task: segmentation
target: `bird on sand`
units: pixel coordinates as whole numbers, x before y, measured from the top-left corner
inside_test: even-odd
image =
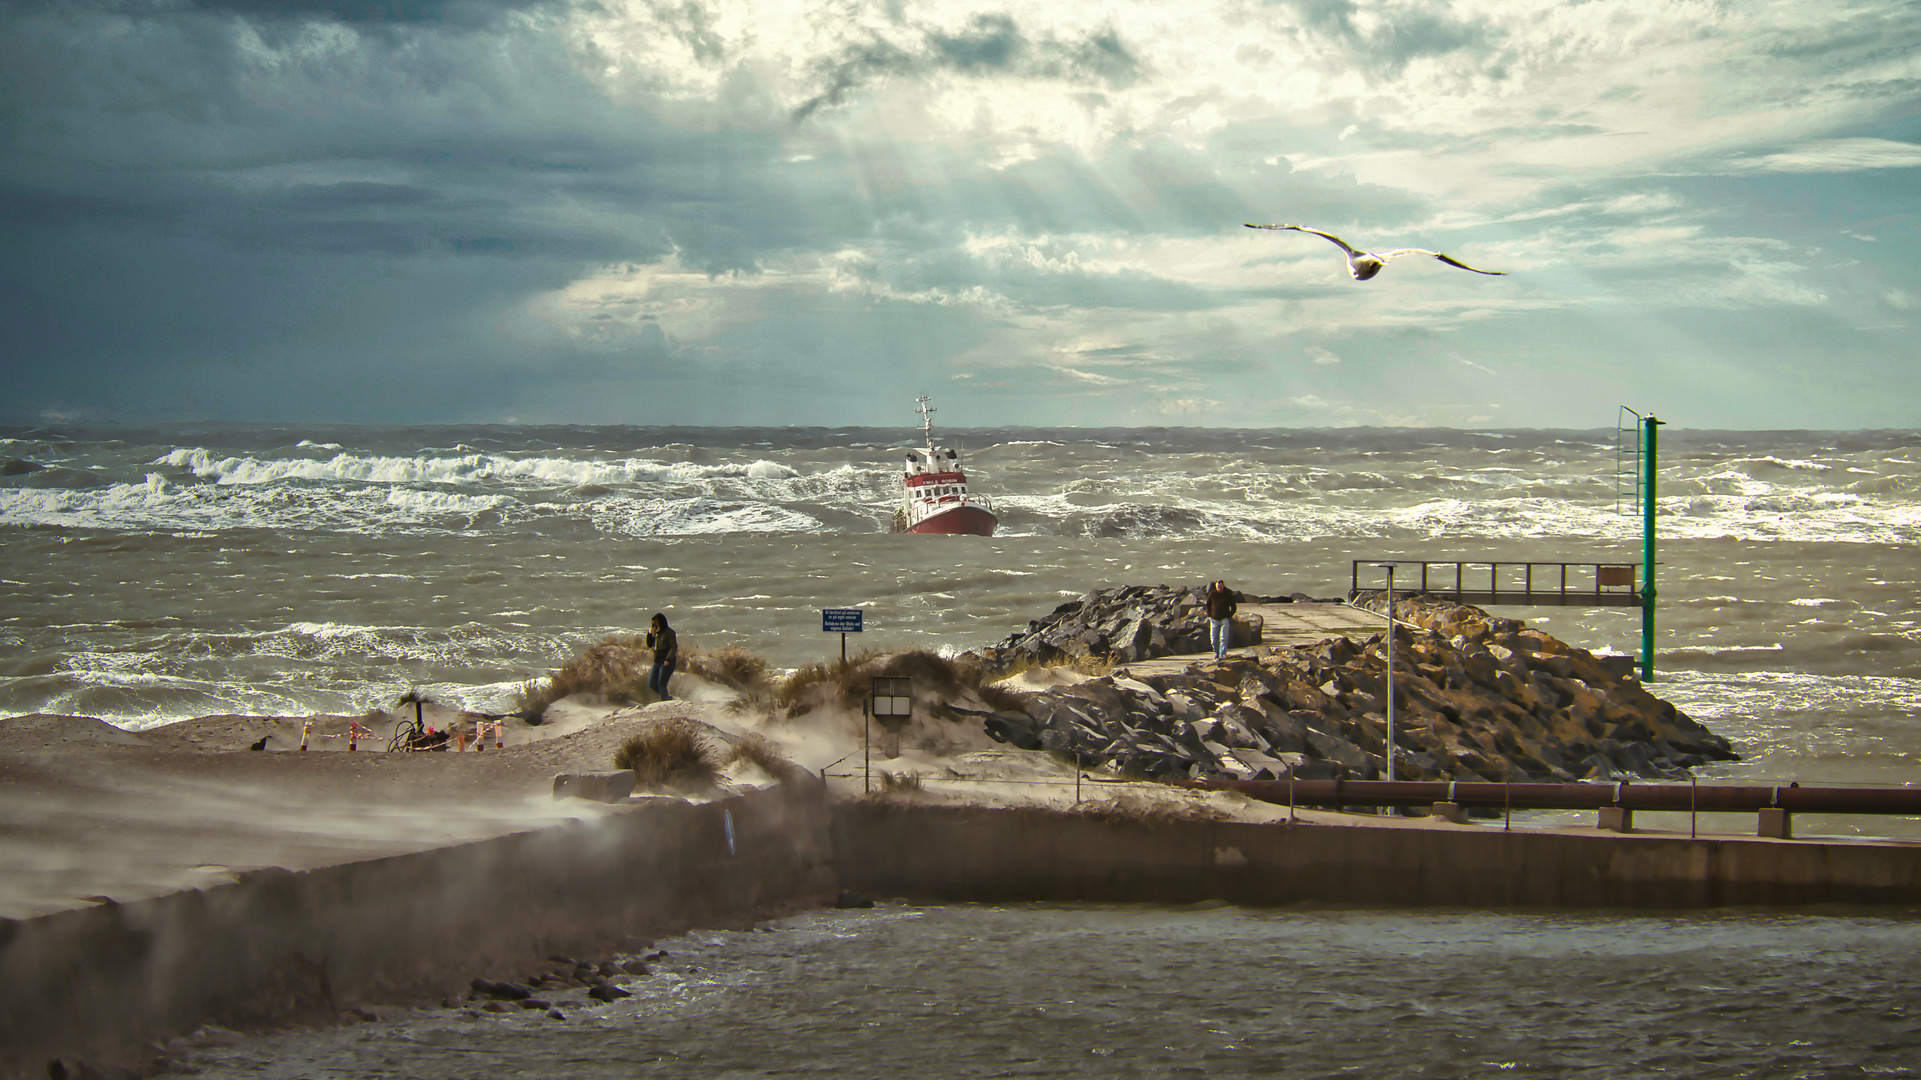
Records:
[[[1322,237],[1342,249],[1346,256],[1349,272],[1355,280],[1365,281],[1379,273],[1387,261],[1406,255],[1426,255],[1452,266],[1484,275],[1505,276],[1505,272],[1482,270],[1468,265],[1442,253],[1425,249],[1405,248],[1382,252],[1366,252],[1357,250],[1335,235],[1319,230],[1291,224],[1261,224],[1245,223],[1246,227],[1256,229],[1300,231]]]

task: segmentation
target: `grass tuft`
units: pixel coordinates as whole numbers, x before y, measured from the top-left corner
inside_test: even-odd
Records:
[[[627,704],[654,699],[645,684],[653,655],[639,636],[614,634],[587,649],[543,678],[525,682],[516,696],[515,711],[523,715],[539,715],[554,702],[578,693],[595,694],[614,704]]]
[[[555,701],[580,693],[595,695],[614,705],[649,703],[658,699],[646,685],[654,656],[640,635],[611,635],[541,678],[531,679],[521,684],[512,703],[515,714],[538,717]],[[752,697],[768,693],[767,660],[734,645],[713,650],[683,649],[680,670]]]
[[[1230,815],[1218,808],[1202,802],[1148,797],[1123,789],[1108,800],[1083,805],[1080,812],[1086,816],[1107,824],[1145,825],[1150,826],[1183,822],[1229,820]]]
[[[727,646],[710,651],[689,649],[684,652],[682,670],[741,693],[748,694],[767,686],[768,663],[765,659],[738,646]]]
[[[672,787],[693,788],[713,787],[717,780],[718,771],[708,752],[705,738],[699,725],[684,718],[671,718],[651,725],[645,730],[629,738],[617,750],[614,761],[615,768],[634,770],[637,786],[648,788]]]
[[[896,773],[883,771],[879,776],[879,794],[898,793],[917,793],[922,791],[922,779],[917,773]]]
[[[836,660],[799,667],[773,687],[772,703],[789,718],[820,708],[834,706],[850,711],[858,711],[872,690],[872,678],[879,676],[911,677],[917,693],[927,693],[939,697],[953,697],[969,690],[979,690],[982,672],[973,656],[950,659],[924,649],[892,653],[863,652],[844,661]]]
[[[758,734],[748,734],[733,746],[732,760],[751,763],[772,777],[785,780],[796,772],[797,767],[783,755],[773,742]]]

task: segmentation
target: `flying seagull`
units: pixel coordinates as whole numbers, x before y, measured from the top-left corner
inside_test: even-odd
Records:
[[[1342,249],[1346,256],[1350,273],[1355,280],[1365,281],[1377,275],[1387,262],[1400,256],[1416,254],[1430,256],[1446,264],[1476,273],[1494,276],[1505,276],[1505,272],[1481,270],[1467,265],[1445,254],[1425,249],[1406,248],[1376,253],[1359,251],[1338,237],[1326,232],[1293,224],[1258,224],[1246,223],[1246,228],[1299,231],[1323,237]]]

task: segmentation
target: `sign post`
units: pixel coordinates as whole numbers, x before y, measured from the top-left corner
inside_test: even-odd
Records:
[[[841,634],[841,661],[844,669],[847,660],[846,645],[846,634],[863,632],[863,609],[857,608],[822,609],[822,632],[837,632]]]

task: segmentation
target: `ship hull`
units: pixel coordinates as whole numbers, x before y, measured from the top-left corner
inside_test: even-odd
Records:
[[[973,506],[961,506],[934,514],[906,528],[905,532],[913,534],[966,535],[992,536],[999,520],[992,513]]]

